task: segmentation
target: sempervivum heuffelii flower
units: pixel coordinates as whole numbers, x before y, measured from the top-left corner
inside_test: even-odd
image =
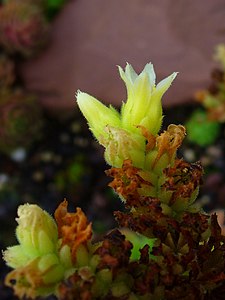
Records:
[[[105,158],[109,165],[117,167],[121,167],[125,159],[131,159],[134,166],[143,168],[145,164],[145,155],[146,139],[143,135],[143,129],[151,136],[156,136],[161,127],[163,117],[161,99],[163,95],[167,90],[178,73],[174,73],[155,85],[156,77],[152,63],[148,63],[139,75],[135,72],[131,65],[127,64],[125,71],[119,66],[120,76],[125,83],[127,90],[127,101],[122,104],[120,113],[111,106],[107,107],[93,97],[85,93],[78,91],[77,96],[77,102],[81,110],[88,122],[90,129],[99,142],[105,147]]]
[[[161,201],[160,205],[164,213],[169,215],[174,214],[178,216],[185,210],[195,211],[199,209],[194,203],[198,193],[199,184],[201,176],[201,168],[198,164],[190,166],[183,162],[177,159],[176,154],[177,150],[182,143],[186,133],[185,128],[181,125],[170,124],[165,132],[159,133],[163,120],[161,99],[177,75],[176,71],[156,85],[156,77],[153,66],[150,62],[138,76],[131,65],[127,64],[125,71],[119,67],[120,76],[126,84],[127,92],[127,101],[122,104],[120,113],[111,106],[107,107],[93,97],[83,92],[78,92],[77,97],[78,105],[88,122],[90,128],[96,138],[105,148],[105,159],[113,168],[107,171],[108,175],[113,177],[114,179],[111,185],[127,205],[134,206],[134,199],[138,199],[138,195],[141,197],[148,197],[157,198]],[[137,194],[133,200],[130,196],[136,188]]]
[[[28,2],[18,1],[9,1],[0,7],[0,43],[8,52],[13,53],[19,53],[25,56],[30,56],[34,54],[46,43],[46,39],[48,35],[48,25],[43,15],[43,13],[39,7]]]
[[[92,234],[91,223],[88,223],[84,214],[78,207],[76,213],[67,213],[67,202],[65,201],[60,204],[55,213],[56,221],[45,211],[38,206],[33,204],[26,204],[19,206],[18,213],[16,234],[19,244],[8,248],[3,253],[3,257],[7,264],[14,269],[6,276],[6,285],[13,287],[15,294],[22,299],[25,297],[33,299],[39,296],[44,296],[56,292],[57,285],[74,271],[75,263],[79,263],[76,252],[80,246],[85,247],[87,241],[91,238]]]
[[[23,147],[27,148],[36,140],[40,137],[42,125],[43,123],[42,118],[42,114],[39,106],[37,103],[36,98],[32,95],[24,93],[22,90],[18,90],[0,89],[0,109],[1,113],[0,126],[0,151],[7,153],[9,153],[19,147]]]

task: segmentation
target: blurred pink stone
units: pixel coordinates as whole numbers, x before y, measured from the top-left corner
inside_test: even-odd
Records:
[[[206,88],[210,81],[210,71],[216,65],[212,60],[213,52],[215,45],[225,41],[224,18],[224,1],[218,0],[194,1],[190,0],[182,1],[164,0],[126,0],[122,1],[116,0],[112,1],[98,0],[70,0],[52,24],[52,38],[47,49],[44,50],[38,58],[24,62],[21,66],[21,72],[29,89],[39,94],[41,103],[47,107],[54,108],[71,108],[75,107],[74,95],[77,89],[88,92],[106,103],[112,103],[118,106],[126,97],[126,92],[123,84],[119,78],[116,65],[125,66],[126,62],[131,63],[137,71],[140,71],[147,62],[153,62],[159,80],[175,71],[181,72],[164,98],[163,103],[167,105],[188,101],[198,89]]]

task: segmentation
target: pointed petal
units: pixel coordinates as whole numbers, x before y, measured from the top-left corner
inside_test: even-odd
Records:
[[[148,113],[146,114],[146,118],[142,121],[141,125],[146,127],[153,135],[156,135],[160,129],[162,124],[162,106],[161,99],[163,95],[167,90],[170,86],[172,82],[178,74],[175,72],[160,82],[156,87],[152,95],[149,107],[148,108]]]
[[[3,258],[7,264],[9,266],[13,268],[18,268],[28,263],[30,258],[25,254],[23,249],[20,244],[15,246],[9,247],[3,253]]]
[[[163,95],[168,89],[172,83],[173,81],[176,77],[178,73],[179,72],[175,72],[171,74],[171,75],[164,79],[160,82],[157,85],[155,90],[153,94],[153,96],[156,96],[161,98]]]
[[[119,114],[112,106],[109,108],[93,97],[85,93],[78,91],[77,96],[77,102],[80,109],[83,114],[87,120],[90,128],[94,135],[98,140],[101,135],[105,136],[105,130],[104,130],[107,125],[115,126],[116,127],[120,126],[120,116]]]
[[[156,77],[156,76],[153,65],[152,63],[147,63],[142,72],[144,72],[148,74],[150,84],[151,88],[152,92],[154,87],[155,87]]]
[[[125,70],[125,72],[119,65],[118,67],[121,79],[124,81],[125,85],[126,85],[128,98],[132,96],[133,92],[133,85],[138,75],[136,73],[132,67],[132,66],[127,63]]]
[[[138,76],[134,69],[133,68],[128,62],[125,68],[125,72],[119,65],[118,67],[120,75],[120,76],[125,83],[126,85],[129,81],[129,83],[134,83],[136,79]]]

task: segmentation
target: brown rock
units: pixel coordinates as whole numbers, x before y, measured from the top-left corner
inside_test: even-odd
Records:
[[[52,26],[52,40],[48,47],[38,58],[26,62],[21,66],[22,74],[29,89],[37,92],[40,96],[41,103],[52,108],[69,107],[75,107],[74,94],[77,89],[85,91],[108,103],[119,104],[126,96],[125,88],[119,78],[116,65],[120,65],[124,67],[127,61],[134,65],[137,71],[141,70],[146,63],[150,61],[154,63],[159,80],[175,71],[181,72],[164,99],[164,105],[170,105],[186,101],[191,98],[194,92],[208,86],[210,79],[210,72],[213,66],[212,57],[214,46],[218,43],[224,41],[225,34],[224,23],[225,18],[224,1],[220,0],[207,0],[203,1],[181,0],[177,1],[171,0],[115,0],[111,1],[99,0],[70,0],[68,4],[56,19]]]

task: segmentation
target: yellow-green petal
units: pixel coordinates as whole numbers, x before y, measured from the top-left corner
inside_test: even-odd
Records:
[[[77,102],[80,109],[83,114],[87,120],[90,128],[96,138],[98,139],[102,136],[105,136],[106,134],[104,130],[107,125],[118,127],[120,126],[120,116],[118,112],[112,107],[108,107],[104,105],[99,101],[86,93],[78,91],[77,96]]]
[[[13,268],[18,268],[29,262],[29,257],[24,253],[23,248],[19,245],[15,245],[17,246],[8,247],[3,253],[3,259],[6,261],[7,265]]]

